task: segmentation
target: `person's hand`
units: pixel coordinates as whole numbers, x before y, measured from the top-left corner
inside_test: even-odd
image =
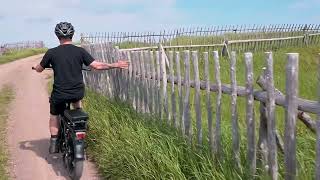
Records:
[[[128,62],[130,61],[123,60],[119,60],[117,64],[118,64],[118,68],[124,69],[128,69],[130,63]]]

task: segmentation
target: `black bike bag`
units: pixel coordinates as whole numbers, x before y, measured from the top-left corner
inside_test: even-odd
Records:
[[[64,113],[64,117],[65,117],[67,121],[69,121],[74,128],[74,130],[78,130],[85,129],[86,127],[87,122],[88,118],[89,118],[87,113],[86,113],[80,109],[75,109],[71,110],[65,110]]]
[[[88,118],[88,114],[83,111],[80,109],[75,109],[71,110],[66,110],[64,111],[64,115],[69,121],[73,122],[82,121],[86,121]]]

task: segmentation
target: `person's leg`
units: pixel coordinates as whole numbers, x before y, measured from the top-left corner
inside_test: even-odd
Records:
[[[56,136],[58,135],[59,127],[60,123],[59,125],[59,120],[57,115],[52,115],[52,114],[50,115],[49,126],[51,136]]]
[[[59,152],[58,147],[59,141],[58,136],[60,124],[59,117],[59,113],[60,115],[63,111],[65,107],[65,105],[64,103],[60,103],[56,104],[52,102],[50,102],[50,113],[49,128],[51,136],[50,141],[49,153],[57,153]]]

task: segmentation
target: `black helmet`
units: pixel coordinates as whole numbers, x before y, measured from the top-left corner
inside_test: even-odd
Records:
[[[55,33],[58,38],[68,38],[72,39],[72,38],[74,34],[74,28],[71,23],[65,22],[60,22],[60,23],[56,25],[55,29]]]

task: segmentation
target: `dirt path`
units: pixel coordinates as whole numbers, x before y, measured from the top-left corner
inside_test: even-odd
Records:
[[[13,179],[26,180],[48,180],[69,179],[62,164],[61,155],[49,155],[48,151],[49,137],[50,136],[48,128],[49,109],[47,87],[49,71],[40,74],[30,70],[32,66],[40,61],[42,55],[38,55],[7,64],[1,65],[0,68],[0,89],[4,84],[8,84],[12,85],[15,92],[15,99],[12,104],[10,114],[8,132],[8,140],[11,163],[11,175]],[[82,179],[87,180],[91,180],[98,179],[92,163],[86,162],[84,168],[84,173]]]

